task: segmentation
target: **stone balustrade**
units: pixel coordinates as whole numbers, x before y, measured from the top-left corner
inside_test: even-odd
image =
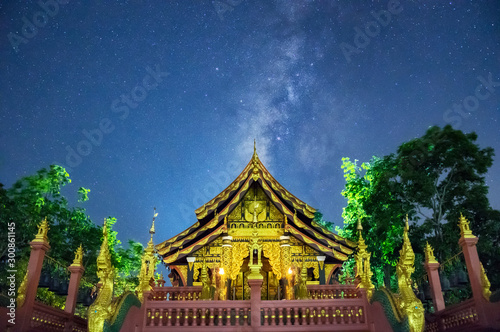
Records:
[[[355,285],[332,284],[334,285],[306,285],[311,299],[337,299],[358,298],[358,292]]]
[[[202,287],[200,286],[185,286],[181,287],[153,287],[153,289],[149,296],[149,300],[156,301],[196,301],[200,299]]]
[[[87,321],[81,317],[75,316],[71,313],[66,312],[63,310],[49,306],[39,302],[35,302],[33,308],[32,319],[30,323],[30,327],[38,331],[67,331],[82,332],[87,331]]]
[[[366,310],[364,300],[360,299],[342,299],[333,301],[328,299],[323,300],[302,300],[280,301],[263,301],[261,306],[263,315],[261,322],[262,326],[279,326],[296,327],[301,326],[305,328],[304,330],[311,330],[311,328],[316,331],[322,326],[327,330],[331,330],[333,325],[348,325],[353,328],[368,329],[367,320],[365,314]]]
[[[478,318],[475,301],[472,298],[460,303],[447,307],[446,310],[439,312],[435,315],[431,316],[425,327],[425,331],[428,332],[440,331],[441,329],[448,330],[452,330],[476,327],[478,324]]]
[[[146,331],[156,327],[172,326],[177,328],[184,327],[215,327],[234,328],[237,326],[249,326],[250,309],[251,305],[249,300],[243,301],[200,301],[148,301],[146,309],[146,319],[145,323]]]

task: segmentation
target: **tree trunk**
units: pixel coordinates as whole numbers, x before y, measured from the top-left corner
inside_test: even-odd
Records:
[[[391,285],[390,281],[391,277],[391,267],[389,264],[385,264],[384,269],[384,281],[385,287],[389,290],[391,289]]]

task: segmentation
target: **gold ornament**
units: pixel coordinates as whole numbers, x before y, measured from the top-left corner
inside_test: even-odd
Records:
[[[114,269],[111,263],[111,258],[109,250],[106,220],[103,227],[103,240],[97,260],[97,274],[99,278],[99,282],[101,285],[96,299],[92,305],[88,308],[88,324],[89,332],[98,332],[103,331],[104,321],[110,319],[113,315],[116,308],[116,301],[113,301],[113,291]]]
[[[281,279],[282,272],[281,267],[281,259],[282,259],[281,255],[280,244],[277,242],[267,242],[263,244],[263,251],[265,256],[268,257],[272,270],[278,280]]]
[[[399,294],[399,298],[396,298],[397,308],[400,313],[401,317],[407,316],[411,332],[421,332],[424,328],[424,309],[421,301],[417,299],[412,289],[412,283],[411,274],[415,271],[414,262],[415,256],[408,237],[409,224],[408,226],[408,217],[406,217],[406,221],[403,238],[403,246],[400,252],[400,258],[396,268],[396,273],[398,278]]]
[[[360,219],[358,219],[358,230],[359,234],[358,245],[358,251],[355,255],[356,269],[356,279],[358,282],[357,288],[361,288],[366,289],[367,298],[370,299],[373,293],[374,286],[371,280],[373,274],[370,265],[370,261],[371,253],[366,251],[367,247],[364,240],[362,236],[362,228]]]
[[[491,285],[489,281],[485,271],[482,263],[480,263],[481,270],[480,273],[481,284],[483,295],[485,298],[488,302],[491,294],[490,287]]]
[[[458,225],[460,229],[461,237],[466,238],[475,238],[475,237],[470,229],[469,221],[462,215],[462,212],[459,219]]]
[[[38,228],[38,233],[37,233],[33,242],[36,242],[49,243],[47,233],[50,228],[46,217],[45,217],[40,224]]]
[[[83,256],[83,251],[82,244],[80,244],[80,245],[76,251],[75,252],[75,257],[73,263],[70,265],[73,266],[82,266]]]
[[[425,262],[428,263],[438,263],[434,255],[432,246],[427,242],[426,241],[425,254]]]
[[[18,308],[22,307],[24,303],[26,298],[27,282],[29,271],[27,271],[20,285],[18,290],[17,301],[17,308]]]

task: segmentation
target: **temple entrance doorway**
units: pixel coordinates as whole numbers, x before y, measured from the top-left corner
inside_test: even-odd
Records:
[[[278,300],[279,281],[274,274],[267,258],[263,256],[262,261],[261,275],[263,276],[263,282],[261,288],[261,300]],[[250,288],[248,284],[248,275],[250,274],[250,270],[248,266],[249,258],[247,257],[244,261],[236,280],[235,285],[232,285],[232,292],[234,296],[229,297],[230,299],[241,300],[250,300]]]

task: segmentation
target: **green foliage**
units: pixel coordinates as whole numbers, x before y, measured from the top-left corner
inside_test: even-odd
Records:
[[[65,268],[71,264],[74,258],[74,253],[81,243],[84,250],[83,263],[85,270],[82,281],[87,287],[97,284],[96,261],[102,240],[102,228],[93,223],[87,215],[85,209],[78,207],[69,207],[66,198],[60,194],[62,187],[72,183],[69,175],[64,168],[53,164],[49,170],[45,169],[39,171],[34,175],[25,177],[19,180],[10,188],[5,190],[0,183],[0,225],[3,233],[9,223],[15,223],[16,245],[16,279],[19,283],[25,277],[30,251],[29,242],[33,240],[36,233],[38,225],[43,218],[47,217],[50,227],[48,235],[51,248],[47,254]],[[141,244],[133,241],[129,241],[129,249],[122,248],[116,232],[112,230],[112,225],[116,222],[116,218],[108,218],[109,227],[108,238],[113,264],[117,270],[116,287],[116,295],[120,294],[129,289],[133,290],[137,284],[137,275],[140,270],[140,261],[143,249]],[[52,305],[61,306],[61,298],[46,290],[39,290],[39,299]],[[90,190],[80,186],[78,190],[79,202],[87,201]],[[0,289],[4,290],[8,289],[6,282],[6,269],[0,269]],[[7,253],[7,241],[0,241],[0,259],[5,260]],[[43,265],[50,270],[51,274],[55,274],[60,267],[49,264],[47,259]]]
[[[78,201],[80,202],[84,202],[88,200],[88,194],[90,191],[90,189],[87,189],[83,187],[80,187],[78,190],[79,197]]]
[[[347,199],[347,204],[343,211],[344,225],[342,229],[337,228],[338,234],[356,242],[358,237],[357,223],[360,219],[363,229],[363,236],[368,246],[368,251],[372,253],[371,264],[374,271],[374,278],[373,282],[377,285],[382,285],[380,276],[386,274],[386,283],[389,283],[390,266],[397,264],[398,254],[396,248],[400,247],[402,241],[403,219],[404,210],[402,205],[397,199],[398,186],[394,186],[387,175],[392,173],[393,166],[390,159],[380,159],[374,156],[369,163],[363,163],[359,167],[356,161],[352,162],[349,158],[343,158],[342,167],[347,184],[341,194]]]
[[[461,250],[458,245],[459,233],[457,222],[461,212],[470,220],[473,233],[480,238],[478,245],[479,254],[494,289],[500,286],[500,212],[492,209],[487,198],[488,188],[485,183],[484,175],[492,164],[494,152],[491,148],[481,149],[475,142],[478,136],[474,133],[466,134],[449,126],[443,128],[435,127],[429,128],[423,137],[414,139],[401,145],[395,154],[391,154],[382,158],[373,157],[371,161],[360,166],[346,158],[342,160],[346,186],[342,193],[347,200],[347,204],[343,211],[344,227],[338,230],[340,234],[352,240],[356,240],[356,226],[358,218],[362,220],[363,234],[372,256],[372,263],[374,274],[378,274],[377,268],[387,270],[387,266],[394,266],[398,260],[405,213],[409,215],[409,220],[414,222],[410,225],[410,239],[417,258],[423,261],[423,249],[427,240],[434,248],[437,260],[443,262]],[[423,276],[424,272],[416,261],[416,278]]]

